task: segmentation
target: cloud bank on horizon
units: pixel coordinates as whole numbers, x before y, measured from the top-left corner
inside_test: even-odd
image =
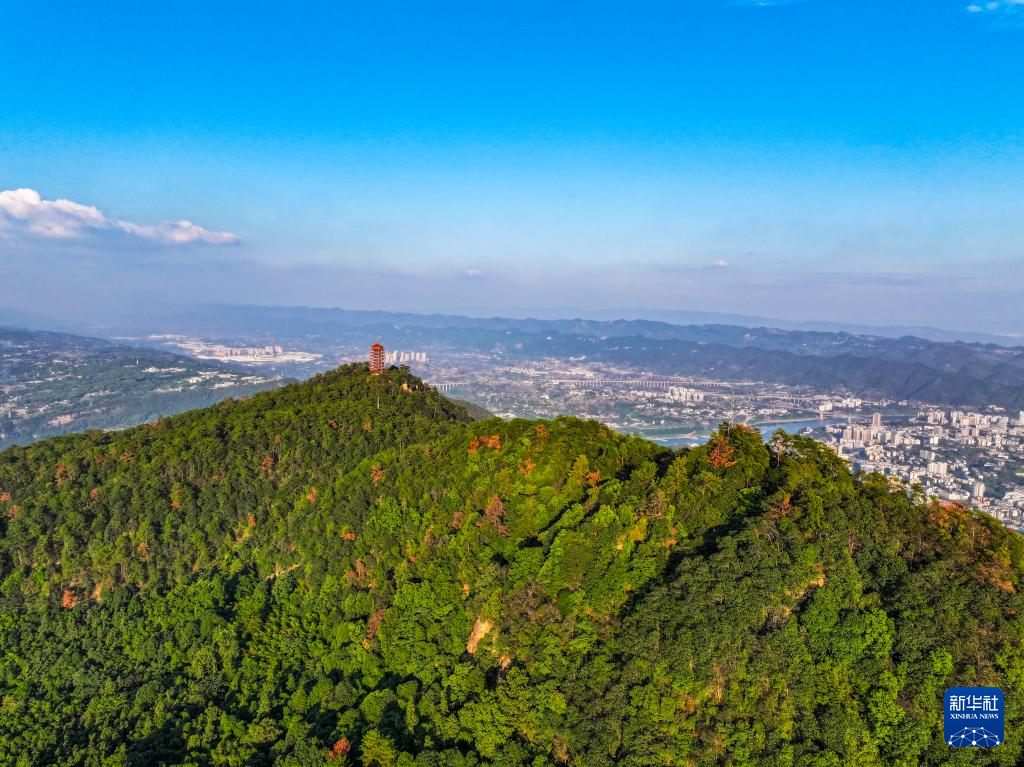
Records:
[[[186,220],[164,221],[154,224],[140,224],[109,217],[96,207],[61,198],[53,200],[44,199],[35,189],[19,188],[0,192],[0,234],[10,234],[49,239],[74,240],[105,232],[160,245],[177,246],[197,244],[221,246],[239,244],[239,238],[231,232],[210,230]]]

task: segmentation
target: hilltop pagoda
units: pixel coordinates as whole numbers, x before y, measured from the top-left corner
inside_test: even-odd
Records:
[[[371,374],[382,374],[385,369],[385,347],[378,341],[369,348],[369,366]]]

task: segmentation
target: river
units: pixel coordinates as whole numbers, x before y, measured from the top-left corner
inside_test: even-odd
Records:
[[[776,430],[781,429],[791,434],[797,434],[806,429],[820,429],[830,425],[846,423],[847,418],[818,418],[812,419],[771,421],[747,424],[760,430],[765,439],[769,439]],[[703,444],[708,440],[710,434],[700,434],[675,437],[649,437],[653,441],[671,447],[693,446]]]

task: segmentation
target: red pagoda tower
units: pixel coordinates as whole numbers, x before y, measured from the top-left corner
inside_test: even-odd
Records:
[[[369,348],[369,364],[370,372],[374,374],[380,374],[384,372],[385,368],[385,347],[377,342]]]

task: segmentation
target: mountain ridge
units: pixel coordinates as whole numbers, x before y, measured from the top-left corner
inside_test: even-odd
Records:
[[[252,327],[252,323],[277,317],[281,320],[323,323],[333,322],[343,326],[368,326],[391,323],[432,327],[478,327],[482,326],[532,328],[546,328],[574,324],[645,323],[653,326],[680,327],[712,326],[742,328],[755,328],[798,333],[896,338],[913,337],[938,343],[956,343],[1003,346],[1009,348],[1024,346],[1024,340],[1019,336],[946,330],[927,327],[880,326],[822,322],[794,322],[761,316],[678,310],[625,309],[594,313],[571,311],[541,316],[491,309],[473,314],[460,314],[441,312],[413,312],[367,309],[356,310],[336,307],[283,306],[238,304],[234,305],[209,305],[197,308],[196,316],[210,330],[233,318],[242,324],[236,328]],[[170,327],[178,323],[173,316],[150,320]]]

